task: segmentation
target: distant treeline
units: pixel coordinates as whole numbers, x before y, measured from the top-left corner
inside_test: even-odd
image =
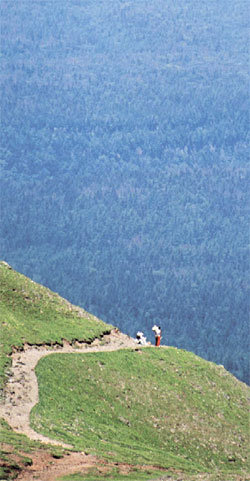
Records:
[[[163,342],[191,350],[208,359],[223,364],[239,378],[248,383],[249,309],[248,293],[249,269],[249,169],[248,165],[249,79],[247,44],[248,5],[245,0],[229,1],[135,1],[112,0],[96,2],[92,0],[36,1],[23,0],[17,3],[2,0],[2,120],[1,243],[2,258],[24,273],[133,336],[139,328],[153,341],[151,327],[156,322],[163,326]]]

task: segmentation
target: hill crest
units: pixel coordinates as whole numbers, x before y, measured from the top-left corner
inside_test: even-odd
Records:
[[[0,266],[1,280],[1,321],[8,336],[2,339],[2,371],[10,378],[8,402],[8,386],[5,392],[6,406],[11,413],[11,402],[18,405],[13,399],[14,384],[10,367],[11,359],[19,375],[24,368],[23,359],[32,352],[35,363],[42,356],[49,354],[40,361],[36,368],[39,386],[39,392],[30,408],[37,402],[31,413],[32,428],[63,446],[72,445],[77,450],[88,452],[119,463],[129,460],[134,467],[138,462],[164,469],[168,467],[181,469],[184,474],[204,470],[211,472],[216,468],[215,463],[228,474],[226,480],[233,479],[235,473],[245,473],[247,437],[247,399],[250,389],[223,368],[205,360],[190,352],[167,346],[142,348],[136,345],[135,341],[70,303],[46,288],[37,284],[13,270],[8,264],[2,262]],[[17,397],[23,380],[17,376]],[[113,338],[115,352],[106,352],[111,350]],[[46,316],[50,313],[52,317],[49,323]],[[17,352],[10,355],[14,345]],[[81,342],[76,342],[80,332]],[[27,433],[32,439],[32,430]],[[35,339],[35,347],[30,346]],[[21,398],[19,406],[24,404]],[[29,414],[26,420],[29,424]]]

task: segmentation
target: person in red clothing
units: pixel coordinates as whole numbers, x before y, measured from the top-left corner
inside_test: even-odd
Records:
[[[160,346],[161,336],[161,327],[159,326],[154,325],[152,329],[154,331],[155,335],[155,346],[159,347]]]

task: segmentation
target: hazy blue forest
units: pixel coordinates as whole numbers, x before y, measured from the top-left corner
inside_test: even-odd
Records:
[[[248,33],[249,3],[243,0],[1,0],[1,58],[2,62],[1,91],[1,257],[15,268],[133,336],[139,328],[153,341],[151,326],[158,322],[163,328],[163,343],[191,350],[205,358],[222,364],[239,378],[248,383],[249,311],[249,196],[248,132],[249,116],[249,42]]]

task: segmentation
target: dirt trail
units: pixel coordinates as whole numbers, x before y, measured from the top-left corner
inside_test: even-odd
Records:
[[[39,400],[37,379],[34,371],[37,363],[42,357],[56,353],[75,353],[106,352],[129,348],[139,348],[134,339],[115,330],[100,341],[96,340],[91,344],[76,342],[74,346],[65,341],[63,347],[58,345],[52,346],[33,346],[25,345],[23,351],[13,352],[12,357],[12,366],[9,380],[5,388],[4,401],[0,408],[0,417],[4,418],[15,431],[25,434],[31,439],[40,441],[44,443],[58,445],[68,448],[72,447],[58,441],[52,440],[34,431],[30,426],[29,421],[30,411]],[[40,449],[28,455],[32,460],[32,465],[23,467],[17,478],[17,481],[55,481],[59,477],[79,472],[83,475],[94,468],[100,473],[107,473],[115,466],[121,474],[128,474],[134,467],[128,464],[106,461],[95,456],[80,452],[65,452],[63,458],[57,459],[47,450]],[[173,478],[168,470],[162,469],[163,473],[158,481],[210,481],[210,475],[202,474],[190,478],[181,473]],[[136,466],[143,471],[155,467],[146,465],[141,466]],[[235,481],[240,481],[244,479],[235,477]]]
[[[67,449],[73,448],[64,443],[46,437],[34,431],[30,426],[29,420],[31,408],[39,401],[38,386],[37,379],[35,373],[35,366],[42,357],[56,353],[80,353],[107,352],[129,348],[135,349],[139,347],[135,340],[115,329],[108,335],[104,336],[102,340],[96,340],[91,344],[75,342],[74,346],[65,341],[63,346],[56,345],[52,346],[33,346],[25,345],[23,351],[17,351],[12,354],[12,365],[9,379],[4,391],[4,401],[0,408],[0,417],[4,418],[15,431],[27,435],[30,439],[37,440],[44,443],[59,445]],[[42,448],[28,455],[32,460],[32,466],[23,466],[21,471],[16,479],[19,481],[55,481],[59,477],[72,474],[79,472],[83,475],[91,469],[95,469],[101,474],[107,473],[113,468],[117,468],[121,474],[126,474],[133,470],[133,466],[125,463],[118,463],[110,461],[106,461],[95,456],[80,452],[67,451],[61,459],[54,458],[52,453]],[[158,480],[160,481],[166,480],[173,481],[172,476],[163,477]],[[136,466],[143,471],[154,466]]]
[[[96,340],[90,345],[86,343],[76,343],[74,347],[65,341],[63,347],[59,346],[31,346],[25,345],[23,351],[13,353],[12,358],[12,365],[10,377],[5,389],[4,402],[0,407],[0,417],[4,418],[15,431],[25,434],[31,439],[40,441],[44,443],[55,444],[60,445],[66,448],[72,447],[58,441],[54,441],[34,431],[30,426],[29,420],[30,412],[33,407],[39,400],[37,379],[35,373],[35,366],[40,359],[45,356],[56,353],[83,353],[107,351],[112,351],[127,348],[135,348],[137,345],[133,339],[116,330],[114,330],[100,341]]]

